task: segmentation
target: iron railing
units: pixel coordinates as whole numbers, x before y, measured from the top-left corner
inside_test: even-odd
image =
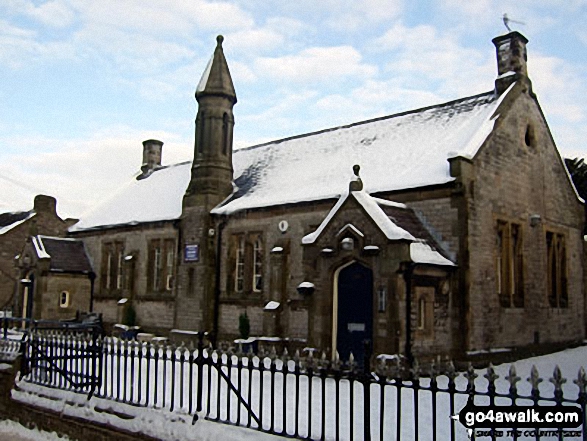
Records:
[[[585,416],[587,375],[581,366],[575,379],[567,381],[557,366],[548,381],[543,381],[536,368],[532,368],[526,380],[521,378],[513,365],[508,368],[490,366],[482,372],[471,367],[459,373],[451,362],[432,364],[423,369],[416,365],[407,372],[397,360],[380,359],[375,365],[359,369],[352,359],[345,363],[311,354],[302,357],[296,352],[292,357],[286,351],[278,356],[275,350],[260,354],[244,353],[241,349],[223,350],[210,348],[204,333],[197,334],[197,343],[192,346],[126,340],[109,337],[100,340],[101,356],[97,365],[89,355],[99,348],[86,336],[69,333],[56,335],[53,331],[33,352],[45,351],[53,361],[50,365],[33,364],[25,380],[47,386],[88,392],[92,385],[83,383],[89,378],[99,379],[95,392],[96,396],[134,405],[156,408],[193,415],[194,423],[200,418],[241,426],[283,436],[312,440],[458,440],[469,438],[465,428],[451,417],[469,402],[478,405],[578,405]],[[62,372],[69,372],[72,381],[65,381]],[[498,439],[499,432],[491,431],[491,439]],[[563,440],[563,430],[558,430],[558,438]],[[531,439],[542,439],[537,431]],[[583,430],[582,439],[586,440],[587,434]],[[510,439],[519,439],[515,432]]]

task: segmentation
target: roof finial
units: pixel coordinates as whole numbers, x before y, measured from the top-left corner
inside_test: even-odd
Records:
[[[216,39],[217,41],[218,46],[222,46],[223,40],[224,42],[224,37],[222,35],[218,35]]]
[[[357,164],[353,166],[353,173],[355,174],[356,178],[352,180],[351,181],[349,185],[349,191],[362,191],[363,189],[363,184],[361,179],[359,175],[360,170],[360,166]]]

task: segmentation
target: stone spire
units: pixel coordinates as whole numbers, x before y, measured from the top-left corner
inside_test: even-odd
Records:
[[[218,35],[215,51],[203,74],[197,87],[195,96],[198,103],[198,111],[196,119],[196,124],[194,150],[194,159],[192,167],[192,177],[184,201],[184,205],[200,205],[203,196],[206,200],[209,210],[231,194],[233,174],[232,159],[233,130],[234,124],[233,107],[237,100],[232,80],[222,47],[223,37]]]
[[[231,100],[234,105],[237,101],[236,94],[226,60],[223,51],[222,45],[224,38],[221,34],[217,38],[217,44],[214,53],[205,70],[197,87],[196,94],[196,98],[199,102],[202,96],[209,95],[223,96]]]

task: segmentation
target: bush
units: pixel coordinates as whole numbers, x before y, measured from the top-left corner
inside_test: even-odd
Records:
[[[124,312],[122,320],[123,324],[127,325],[128,326],[135,326],[136,324],[136,312],[132,304],[128,304],[124,310]]]
[[[242,339],[246,339],[249,338],[250,334],[250,322],[245,310],[245,312],[239,316],[239,332]]]

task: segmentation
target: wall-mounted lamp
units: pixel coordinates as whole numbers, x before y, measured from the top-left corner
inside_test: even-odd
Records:
[[[315,290],[315,286],[313,283],[309,282],[303,282],[298,285],[297,290],[299,294],[304,295],[309,295],[313,294]]]
[[[348,237],[341,239],[341,248],[346,251],[350,251],[354,249],[354,242],[353,238]]]
[[[531,214],[529,220],[530,218],[530,225],[531,227],[535,227],[541,223],[541,216],[538,214]]]

